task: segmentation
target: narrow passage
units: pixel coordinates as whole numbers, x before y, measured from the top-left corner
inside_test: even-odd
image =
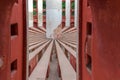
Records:
[[[54,50],[53,53],[51,57],[50,68],[48,80],[60,80],[59,74],[58,71],[58,63],[57,56]]]

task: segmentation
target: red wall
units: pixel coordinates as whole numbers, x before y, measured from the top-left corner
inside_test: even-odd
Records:
[[[82,11],[83,9],[82,16],[82,80],[120,80],[120,45],[120,36],[119,38],[120,30],[120,10],[119,5],[120,1],[118,0],[89,0],[90,2],[91,10],[92,14],[92,19],[90,13],[90,11],[86,6],[86,0],[83,0],[83,6]],[[91,19],[93,20],[92,32],[91,41],[91,47],[92,65],[92,69],[91,73],[88,72],[85,65],[85,53],[84,51],[85,47],[86,29],[86,21],[91,21]]]
[[[88,22],[92,22],[92,18],[90,5],[88,8],[87,4],[87,0],[83,0],[82,5],[83,9],[82,10],[82,80],[92,80],[91,77],[91,72],[88,71],[86,65],[86,60],[85,62],[86,58],[85,55],[86,57],[86,53],[84,52],[85,50],[85,43],[87,35],[86,36],[87,31],[86,33],[87,25],[86,27],[87,23]]]
[[[30,65],[29,69],[30,67],[29,71],[29,74],[31,74],[31,73],[34,69],[36,66],[38,62],[38,56],[37,54],[34,58],[29,61],[29,67]]]
[[[76,59],[71,53],[70,55],[70,62],[75,71],[76,71]]]
[[[22,1],[20,0],[18,0],[18,3],[14,3],[12,10],[12,15],[10,19],[10,24],[18,23],[18,35],[14,36],[11,36],[11,63],[15,60],[17,59],[17,69],[15,73],[14,72],[14,77],[13,75],[13,71],[11,76],[12,80],[22,80],[22,64],[23,66],[22,61],[23,47],[23,23],[21,22],[23,22],[22,7]]]
[[[87,8],[87,4],[86,0],[83,0],[83,5],[82,26],[82,70],[82,80],[120,80],[120,40],[119,36],[120,32],[120,10],[119,5],[120,1],[118,0],[89,0],[92,11],[92,15],[93,17],[91,18],[91,13],[89,8]],[[15,73],[12,77],[12,80],[22,80],[22,47],[23,49],[22,40],[22,27],[23,29],[22,20],[22,4],[21,0],[19,0],[18,5],[14,5],[12,9],[12,6],[15,0],[1,0],[0,3],[0,13],[0,26],[2,26],[2,28],[0,30],[0,38],[1,36],[0,43],[0,58],[3,58],[4,64],[2,68],[0,68],[0,80],[10,80],[10,63],[16,59],[18,59],[18,66],[16,74]],[[92,73],[90,74],[87,70],[85,64],[84,48],[86,36],[86,22],[88,21],[92,21],[91,19],[93,19],[92,43]],[[14,22],[18,22],[18,30],[19,34],[17,37],[11,38],[10,35],[10,23],[16,23]],[[12,17],[11,14],[11,9],[12,11]],[[11,48],[10,46],[11,43]]]
[[[93,16],[93,21],[94,25],[93,30],[93,44],[92,48],[93,54],[93,80],[120,80],[120,36],[119,38],[120,30],[120,4],[119,6],[120,0],[98,0],[91,0],[91,5]]]
[[[13,4],[15,1],[13,0],[1,0],[0,3],[0,11],[1,9],[0,14],[0,27],[1,25],[0,34],[0,57],[3,61],[4,62],[2,67],[0,67],[0,80],[10,80],[10,54],[11,56],[10,49],[10,22],[11,12]]]

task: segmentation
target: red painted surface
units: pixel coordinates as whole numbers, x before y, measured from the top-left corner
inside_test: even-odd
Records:
[[[29,72],[30,70],[29,74],[31,74],[31,73],[34,69],[38,62],[38,56],[36,56],[29,61],[29,67],[30,65],[29,69],[30,67]]]
[[[86,63],[86,57],[84,56],[86,56],[84,51],[85,49],[85,43],[87,35],[86,34],[87,32],[86,31],[87,27],[86,29],[87,25],[87,22],[92,22],[92,18],[91,11],[90,7],[87,6],[87,0],[83,0],[82,5],[83,9],[82,10],[82,48],[83,46],[82,51],[82,80],[92,80],[91,77],[92,76],[90,72],[87,70]]]
[[[89,21],[91,22],[92,20],[91,16],[91,12],[89,8],[88,9],[86,0],[83,0],[83,7],[82,26],[82,80],[120,80],[120,48],[120,40],[119,36],[120,32],[120,10],[119,5],[120,1],[118,0],[89,0],[92,11],[93,21],[92,41],[92,73],[89,73],[85,65],[85,57],[84,53],[86,34],[86,22]],[[3,59],[4,63],[3,67],[1,68],[0,69],[0,80],[22,80],[22,65],[23,67],[22,60],[22,54],[23,48],[22,41],[23,37],[22,36],[23,31],[22,18],[22,4],[21,0],[18,0],[18,5],[14,4],[14,6],[13,7],[14,0],[1,0],[0,3],[0,13],[0,26],[2,26],[2,28],[0,30],[0,38],[1,36],[0,43],[0,57]],[[10,25],[11,23],[15,23],[18,22],[18,29],[19,35],[11,38],[10,35]],[[18,61],[17,67],[18,65],[17,71],[16,71],[12,73],[10,71],[10,63],[15,60],[16,58]]]
[[[94,25],[93,30],[93,38],[92,42],[93,44],[92,48],[93,58],[93,74],[92,72],[93,78],[95,80],[120,80],[120,36],[119,38],[120,30],[120,4],[119,6],[120,0],[99,0],[101,1],[95,0],[91,0],[91,7],[93,15],[93,21]]]
[[[23,25],[22,21],[23,23],[22,19],[23,21],[22,16],[23,18],[22,11],[22,6],[21,8],[22,4],[22,1],[20,0],[18,0],[18,3],[14,3],[12,10],[12,14],[10,20],[10,24],[12,24],[17,23],[18,25],[18,35],[12,36],[11,37],[11,63],[15,60],[17,59],[17,67],[16,74],[15,72],[13,76],[13,72],[11,72],[11,79],[14,80],[22,80],[22,64],[23,66],[22,61],[23,47],[23,43],[22,45],[23,41],[23,33],[22,35],[23,31]]]
[[[23,18],[22,11],[22,1],[20,0],[18,0],[18,5],[14,4],[16,2],[13,0],[3,0],[5,1],[0,1],[0,26],[2,26],[0,35],[1,39],[0,40],[1,43],[0,44],[1,49],[0,47],[0,57],[3,57],[4,63],[3,67],[0,70],[0,80],[22,80],[22,50],[23,52],[22,47],[23,49],[22,42],[22,37],[23,39],[22,34],[23,36],[22,31],[22,26],[23,28],[22,21],[22,16]],[[16,36],[12,37],[9,35],[11,35],[10,30],[10,25],[11,23],[15,23],[17,22],[18,24],[18,33],[19,35],[15,37]],[[17,60],[17,71],[11,72],[11,62],[15,60],[16,58]]]
[[[65,27],[65,23],[66,19],[65,16],[62,16],[62,28]]]
[[[119,33],[120,35],[120,21],[120,10],[119,5],[120,1],[118,0],[112,1],[114,0],[108,0],[110,1],[104,0],[89,0],[92,12],[92,17],[91,19],[90,11],[86,6],[86,0],[83,0],[83,8],[82,25],[82,47],[83,45],[82,52],[82,80],[120,80],[120,56],[119,52],[120,42],[119,43],[120,39],[118,36]],[[92,18],[93,20],[93,24],[91,40],[92,48],[92,55],[91,53],[92,59],[92,72],[87,71],[85,64],[85,60],[84,53],[85,46],[86,30],[86,21],[91,21]]]
[[[46,30],[46,22],[43,22],[43,26]]]
[[[0,67],[0,80],[10,80],[10,28],[8,27],[10,22],[9,19],[11,15],[11,12],[10,12],[12,9],[12,4],[13,4],[12,0],[10,4],[9,0],[7,3],[6,0],[3,1],[0,1],[0,10],[3,10],[1,11],[0,12],[0,27],[1,25],[2,29],[0,29],[0,57],[3,61],[4,63],[2,67]],[[5,10],[8,9],[8,11]],[[7,76],[9,77],[6,77]]]
[[[26,5],[27,1],[25,0],[23,0],[22,4],[23,12],[23,53],[22,60],[23,58],[22,63],[23,68],[22,73],[22,80],[26,80],[26,79],[29,74],[28,72],[27,74],[27,72],[29,68],[29,66],[25,64],[27,64],[27,63],[26,59],[27,61],[27,47],[28,49],[27,42],[27,18],[25,14],[28,12],[26,12],[27,8],[26,9],[27,5],[26,7],[27,3]]]
[[[76,59],[71,53],[70,55],[70,62],[75,71],[76,71]]]

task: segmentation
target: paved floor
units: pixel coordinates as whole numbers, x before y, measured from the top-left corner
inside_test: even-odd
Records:
[[[49,76],[47,80],[60,80],[58,72],[58,64],[56,56],[56,53],[54,53],[53,52],[52,57],[50,64],[50,69]]]

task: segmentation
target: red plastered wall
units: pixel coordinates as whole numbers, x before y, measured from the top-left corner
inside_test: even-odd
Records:
[[[17,20],[14,19],[14,20],[11,21],[11,19],[13,19],[13,15],[15,16],[12,11],[13,9],[13,3],[16,1],[12,0],[13,1],[5,0],[1,0],[0,3],[0,11],[1,9],[0,16],[0,27],[1,25],[0,34],[0,38],[1,36],[0,43],[0,59],[1,57],[3,61],[3,65],[4,66],[0,67],[0,80],[22,80],[21,72],[22,70],[22,59],[21,61],[22,55],[21,57],[22,51],[22,37],[20,37],[18,43],[14,45],[18,45],[17,47],[18,47],[17,49],[16,46],[14,46],[14,50],[15,49],[19,50],[17,52],[17,56],[15,56],[15,54],[13,58],[13,56],[14,52],[13,54],[14,51],[12,51],[13,49],[13,42],[12,44],[10,33],[11,35],[10,29],[10,25],[12,21],[17,21],[19,22],[19,26],[21,26],[20,29],[22,28],[22,5],[20,6],[21,10],[19,10],[19,12],[17,13],[19,13],[17,18],[19,19]],[[18,58],[16,57],[19,56],[18,65],[19,66],[20,64],[20,68],[16,70],[20,73],[16,74],[11,74],[11,72],[10,68],[12,60],[16,58],[15,57]],[[19,47],[21,49],[18,49]],[[21,30],[20,32],[22,32]],[[15,76],[17,77],[14,77]]]
[[[76,59],[71,53],[70,55],[70,62],[75,71],[76,71]]]
[[[38,61],[37,58],[39,56],[36,56],[32,59],[31,59],[30,63],[29,61],[30,70],[29,74],[31,74],[35,67]]]
[[[22,61],[23,47],[23,23],[21,22],[23,22],[22,7],[22,1],[20,0],[18,0],[18,3],[14,3],[13,7],[12,8],[12,14],[10,18],[10,25],[16,23],[18,24],[18,30],[17,28],[18,34],[17,35],[11,36],[11,63],[16,60],[17,60],[17,69],[16,70],[11,72],[11,79],[14,80],[22,80],[22,65],[23,67]]]
[[[93,21],[94,25],[93,30],[93,44],[92,48],[93,58],[93,71],[92,76],[93,74],[93,80],[120,80],[120,36],[119,38],[120,30],[120,4],[119,6],[120,0],[98,0],[90,0],[91,2],[91,7],[93,15]]]
[[[85,51],[84,53],[85,49],[85,43],[87,35],[86,33],[88,32],[86,32],[87,26],[87,22],[92,22],[92,17],[91,10],[90,6],[87,6],[87,0],[83,0],[82,5],[82,44],[81,42],[82,46],[82,80],[92,80],[91,77],[92,77],[91,73],[87,70],[85,59],[86,59],[85,56]]]

